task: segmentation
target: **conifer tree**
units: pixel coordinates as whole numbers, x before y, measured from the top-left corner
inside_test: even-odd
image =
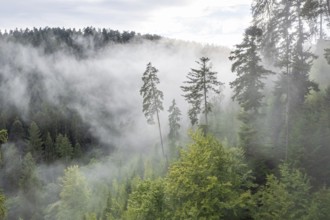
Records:
[[[267,75],[272,73],[271,71],[267,70],[260,64],[261,60],[258,49],[260,41],[262,34],[262,30],[254,26],[252,26],[246,30],[243,42],[241,44],[237,45],[235,50],[231,52],[230,60],[235,61],[232,65],[232,71],[237,73],[238,78],[229,84],[234,90],[234,94],[232,98],[237,100],[238,102],[245,111],[251,111],[258,114],[258,110],[262,105],[262,100],[264,96],[262,90],[266,84],[262,80]]]
[[[56,137],[55,147],[58,154],[60,158],[63,158],[67,163],[71,158],[73,153],[73,149],[72,145],[69,140],[67,136],[62,136],[64,135],[60,134]]]
[[[163,106],[162,102],[163,98],[163,92],[159,90],[158,91],[157,85],[160,81],[157,75],[158,70],[149,62],[147,65],[146,71],[144,73],[142,78],[143,84],[142,88],[140,90],[140,95],[142,95],[143,99],[143,111],[147,120],[148,124],[154,124],[154,115],[156,115],[158,126],[163,156],[165,157],[161,128],[159,116],[159,112],[163,110]]]
[[[177,140],[179,137],[179,130],[181,126],[180,125],[181,116],[181,112],[179,108],[178,108],[176,104],[175,99],[173,99],[172,104],[169,108],[168,113],[169,111],[169,125],[170,129],[168,137],[172,140]]]
[[[54,143],[51,137],[49,132],[48,132],[46,137],[45,144],[45,152],[44,157],[45,155],[45,161],[48,162],[52,162],[56,157],[56,153]]]
[[[78,166],[70,166],[64,171],[64,175],[61,181],[61,186],[62,186],[60,194],[60,201],[59,210],[57,214],[57,220],[67,219],[78,220],[83,219],[84,214],[88,212],[88,204],[90,197],[90,189],[86,181],[85,176],[81,172]]]
[[[237,73],[237,78],[229,84],[234,90],[233,99],[238,101],[243,110],[239,117],[243,124],[241,127],[239,135],[242,143],[246,150],[246,154],[251,156],[255,153],[252,148],[256,147],[256,133],[257,129],[255,123],[259,115],[259,109],[262,105],[262,100],[264,96],[262,91],[265,85],[265,83],[261,80],[273,72],[267,70],[260,64],[261,60],[259,53],[259,46],[262,34],[262,30],[254,26],[246,29],[243,42],[241,44],[237,45],[235,50],[231,52],[230,60],[235,61],[232,65],[232,71]]]
[[[81,147],[81,145],[77,142],[74,146],[73,154],[75,158],[78,158],[82,157],[83,153]]]
[[[40,209],[41,205],[39,204],[40,198],[40,194],[41,184],[37,176],[36,169],[36,165],[31,153],[30,152],[25,155],[23,159],[21,167],[21,172],[19,182],[19,187],[21,191],[19,202],[19,206],[20,206],[19,210],[16,214],[24,219],[40,219],[42,210]],[[26,203],[27,200],[30,203]]]
[[[32,156],[38,161],[40,159],[42,151],[42,148],[43,142],[41,138],[41,134],[38,125],[34,122],[32,122],[30,126],[28,131],[29,135],[28,140],[28,152],[31,152]]]
[[[22,191],[27,192],[32,188],[35,186],[38,181],[35,171],[36,168],[35,161],[32,156],[31,153],[27,153],[23,159],[22,164],[21,174],[19,182],[20,187]]]
[[[202,57],[200,60],[195,62],[200,66],[200,69],[191,69],[187,76],[188,80],[184,82],[188,86],[180,86],[185,94],[183,95],[187,101],[191,106],[188,113],[192,125],[198,124],[198,116],[200,112],[204,113],[205,119],[205,124],[208,125],[208,120],[207,116],[210,111],[211,113],[211,105],[208,99],[211,91],[217,94],[220,94],[220,87],[223,83],[217,80],[217,72],[211,72],[212,66],[208,63],[210,59],[206,57]]]
[[[291,126],[294,115],[304,101],[306,97],[312,89],[317,90],[317,85],[309,79],[309,73],[312,62],[315,57],[305,45],[306,40],[310,37],[313,31],[307,24],[307,19],[303,17],[303,10],[306,2],[301,0],[273,0],[269,1],[256,1],[252,9],[256,24],[267,34],[262,39],[262,48],[266,57],[271,57],[273,63],[279,70],[280,75],[275,87],[275,97],[276,109],[280,109],[278,115],[280,118],[276,117],[276,122],[280,121],[278,130],[283,131],[283,141],[277,144],[280,146],[285,146],[285,149],[283,150],[285,159],[288,159],[288,152]],[[275,134],[274,143],[279,141],[281,135]],[[266,6],[268,10],[263,10]]]
[[[10,141],[14,141],[15,142],[23,139],[24,137],[24,131],[22,122],[17,118],[16,119],[13,123],[10,130],[10,138],[9,136]]]

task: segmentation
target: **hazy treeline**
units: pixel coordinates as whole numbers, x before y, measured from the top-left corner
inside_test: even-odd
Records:
[[[42,47],[45,53],[53,53],[60,50],[65,49],[79,57],[84,57],[86,52],[86,47],[94,47],[91,49],[97,50],[103,48],[109,44],[114,43],[127,43],[132,40],[140,40],[144,39],[151,40],[159,40],[161,37],[157,35],[146,34],[142,35],[138,33],[125,31],[120,33],[118,30],[104,29],[98,29],[91,27],[87,27],[83,29],[75,29],[55,28],[45,27],[47,28],[20,29],[5,31],[0,34],[1,39],[12,42],[15,42],[26,45],[31,45],[34,47]]]

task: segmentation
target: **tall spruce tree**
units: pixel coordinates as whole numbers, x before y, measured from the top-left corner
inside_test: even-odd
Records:
[[[306,1],[298,0],[272,0],[263,5],[257,0],[252,9],[256,24],[267,34],[262,39],[262,46],[265,57],[271,57],[273,63],[279,70],[280,74],[275,89],[275,97],[276,109],[279,109],[278,116],[282,118],[276,118],[276,122],[281,121],[275,130],[284,131],[283,134],[274,134],[274,141],[275,145],[284,146],[283,154],[286,160],[288,156],[291,123],[292,118],[306,98],[312,88],[317,90],[317,85],[309,79],[309,72],[314,56],[305,45],[306,40],[311,36],[312,32],[305,19],[302,12]],[[270,10],[261,10],[265,6]]]
[[[36,169],[36,165],[31,153],[27,153],[23,159],[20,172],[19,187],[21,191],[20,195],[20,199],[18,201],[19,207],[18,213],[15,214],[23,219],[40,219],[42,211],[41,210],[40,197],[41,183],[37,176]],[[27,204],[26,201],[30,201]]]
[[[74,165],[76,166],[71,166],[65,169],[64,175],[61,179],[61,187],[59,208],[56,219],[60,220],[65,219],[79,220],[83,219],[84,214],[88,212],[90,196],[91,192],[85,177],[81,172],[78,166]]]
[[[17,118],[16,118],[12,125],[10,129],[9,136],[9,140],[13,142],[16,142],[23,139],[25,135],[23,125],[21,121]]]
[[[45,142],[45,151],[44,155],[45,161],[49,163],[49,162],[53,162],[56,157],[56,151],[54,143],[49,132],[47,132],[47,134]]]
[[[266,84],[261,80],[267,75],[273,73],[269,70],[267,70],[260,64],[261,60],[259,53],[259,46],[262,35],[262,29],[253,26],[246,29],[244,38],[242,43],[236,46],[235,50],[231,52],[230,60],[235,61],[232,65],[232,72],[236,72],[238,77],[229,85],[234,89],[233,99],[238,101],[243,110],[239,118],[244,123],[241,127],[239,135],[240,136],[241,144],[246,148],[246,154],[252,156],[255,152],[254,147],[256,147],[256,119],[260,116],[258,111],[262,104],[262,100],[264,97],[262,90]]]
[[[32,155],[36,161],[40,160],[42,153],[42,147],[43,143],[40,130],[38,126],[35,122],[32,122],[29,128],[28,133],[29,134],[28,141],[28,152],[31,152]]]
[[[143,99],[143,111],[147,120],[148,124],[154,124],[154,115],[156,115],[158,126],[162,151],[163,156],[165,157],[161,127],[160,122],[159,113],[163,110],[163,106],[162,102],[163,98],[163,92],[159,90],[158,91],[157,85],[160,81],[157,75],[158,71],[159,70],[152,66],[151,62],[150,61],[147,65],[146,71],[144,73],[142,78],[143,84],[143,85],[140,90],[140,95],[142,95]]]
[[[272,71],[266,69],[260,64],[261,60],[259,53],[259,45],[262,34],[262,29],[253,26],[245,30],[245,35],[242,43],[236,46],[235,50],[231,52],[230,60],[235,61],[232,65],[232,71],[237,73],[238,78],[229,84],[234,90],[234,94],[232,98],[237,100],[238,102],[245,111],[253,111],[254,113],[258,113],[258,109],[262,106],[262,100],[264,96],[261,90],[264,88],[265,84],[262,80],[267,75],[272,73]]]
[[[72,145],[70,141],[66,135],[58,134],[60,135],[57,135],[55,143],[55,148],[59,157],[65,160],[65,162],[69,162],[69,161],[72,157],[73,153],[73,149]]]
[[[170,129],[168,137],[172,140],[177,140],[179,137],[179,130],[181,126],[180,125],[181,116],[181,112],[179,108],[178,108],[176,104],[175,99],[173,99],[172,104],[169,108],[168,113],[169,111],[169,115],[168,117],[169,121],[169,125]]]
[[[200,69],[191,69],[187,76],[188,80],[184,82],[188,86],[180,86],[185,94],[183,95],[187,101],[191,106],[188,113],[192,125],[198,124],[198,116],[200,112],[204,113],[206,127],[208,124],[208,118],[207,116],[210,111],[211,113],[211,105],[208,99],[211,91],[217,94],[220,94],[220,87],[223,83],[217,80],[217,72],[211,72],[212,67],[209,63],[210,59],[206,57],[202,57],[200,60],[195,62],[200,66]],[[203,107],[201,106],[203,102]]]

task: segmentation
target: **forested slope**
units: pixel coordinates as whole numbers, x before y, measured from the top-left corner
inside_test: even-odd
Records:
[[[329,219],[330,191],[330,91],[329,64],[330,44],[327,37],[328,6],[325,1],[307,0],[275,1],[252,1],[252,23],[243,33],[242,40],[233,48],[219,47],[169,39],[154,35],[144,35],[89,27],[82,30],[51,28],[2,32],[0,38],[0,138],[1,142],[0,173],[0,218],[7,219],[196,219]]]

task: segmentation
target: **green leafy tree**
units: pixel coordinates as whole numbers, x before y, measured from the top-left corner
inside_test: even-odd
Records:
[[[158,70],[149,62],[147,65],[146,71],[144,73],[142,78],[143,84],[143,85],[140,90],[140,94],[142,95],[143,99],[143,111],[147,119],[148,123],[153,124],[154,124],[154,115],[156,114],[161,144],[162,151],[164,158],[165,156],[161,128],[159,116],[159,112],[163,110],[163,106],[162,102],[163,98],[163,92],[157,89],[157,84],[159,84],[159,79],[157,75]]]
[[[128,206],[127,215],[128,219],[144,220],[145,219],[164,219],[165,210],[164,189],[164,183],[163,179],[158,179],[156,180],[150,180],[140,181],[137,185],[136,189],[131,193],[128,202]]]
[[[323,187],[318,191],[313,194],[311,203],[309,207],[307,216],[306,216],[302,219],[315,220],[313,219],[325,220],[330,219],[329,207],[330,203],[330,190],[327,188]]]
[[[2,179],[4,185],[2,185],[7,187],[3,189],[5,190],[3,191],[10,193],[16,192],[19,187],[20,177],[20,173],[22,168],[21,164],[22,164],[21,154],[18,151],[17,147],[13,144],[8,144],[5,151],[2,151],[2,171],[1,171],[3,176]]]
[[[1,191],[0,196],[0,219],[5,219],[6,215],[7,215],[6,202],[6,198]]]
[[[7,130],[3,129],[1,130],[0,131],[0,144],[6,143],[8,140],[8,134]]]
[[[20,180],[19,181],[20,189],[25,192],[28,192],[30,189],[39,184],[38,181],[35,170],[36,168],[35,161],[32,156],[31,153],[27,153],[23,159],[22,163]]]
[[[1,130],[0,131],[0,145],[6,143],[8,140],[8,134],[7,130],[3,129]],[[3,157],[1,149],[0,152],[0,168],[3,162]]]
[[[26,219],[37,219],[41,217],[41,211],[40,196],[41,184],[37,176],[36,172],[36,168],[35,161],[31,153],[27,153],[23,159],[21,167],[21,172],[19,182],[19,187],[21,191],[21,194],[19,194],[19,209],[16,215]]]
[[[265,186],[262,186],[260,190],[254,195],[258,208],[252,209],[252,215],[253,219],[270,219],[268,220],[277,219],[304,219],[308,213],[308,211],[310,204],[310,185],[308,180],[306,176],[300,171],[296,169],[291,168],[286,164],[280,166],[280,178],[278,178],[272,174],[267,177],[267,181]]]
[[[181,152],[180,159],[171,166],[165,179],[165,193],[168,206],[167,217],[175,219],[243,219],[246,215],[245,210],[251,205],[251,195],[248,189],[252,186],[251,181],[251,174],[243,160],[243,153],[237,149],[228,149],[223,147],[214,137],[210,136],[205,137],[200,131],[191,135],[193,142],[187,149]]]
[[[57,217],[58,220],[81,220],[88,211],[88,202],[90,198],[90,190],[88,185],[84,176],[80,171],[78,166],[70,166],[65,170],[63,178],[61,179],[61,183],[60,202]]]
[[[169,108],[168,110],[169,114],[168,118],[169,120],[169,126],[170,130],[168,135],[169,139],[173,140],[177,140],[179,137],[180,122],[181,118],[181,112],[179,108],[178,108],[176,104],[175,99],[173,99],[172,104]]]
[[[212,72],[211,70],[212,66],[208,63],[210,59],[206,57],[202,57],[200,60],[195,62],[200,66],[200,69],[191,69],[187,76],[188,80],[184,82],[188,86],[180,86],[185,94],[183,95],[187,101],[191,106],[188,113],[192,125],[198,124],[198,116],[202,110],[203,114],[204,112],[206,126],[208,124],[208,120],[207,116],[211,109],[211,105],[208,99],[211,91],[217,94],[221,93],[220,92],[220,86],[223,84],[217,80],[217,72]],[[203,107],[201,106],[203,102]]]
[[[113,200],[111,192],[109,192],[107,198],[106,206],[103,213],[103,218],[104,220],[113,219],[112,213],[113,211],[113,204],[112,200]]]
[[[32,122],[29,128],[28,133],[28,152],[31,152],[32,155],[37,161],[41,159],[42,152],[42,148],[43,142],[41,137],[41,133],[38,126],[35,122]]]

